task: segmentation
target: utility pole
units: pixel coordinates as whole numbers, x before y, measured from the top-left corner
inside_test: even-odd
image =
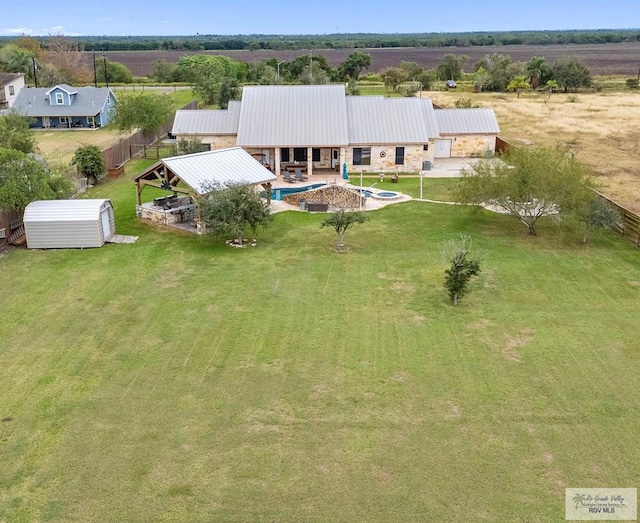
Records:
[[[37,66],[35,57],[32,57],[33,72],[35,88],[38,88],[37,73]]]
[[[310,67],[310,82],[313,86],[314,83],[312,63],[313,56],[312,55],[312,48],[309,55],[310,57],[309,69]]]
[[[94,87],[98,88],[97,77],[96,60],[96,56],[94,51],[93,54],[93,63],[94,81]]]
[[[105,54],[103,49],[102,53],[103,55],[104,65],[105,83],[107,88],[109,87],[108,80],[107,62]]]

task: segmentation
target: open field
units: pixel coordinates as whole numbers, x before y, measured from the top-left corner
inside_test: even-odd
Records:
[[[551,63],[561,56],[575,56],[581,58],[595,75],[622,75],[633,77],[638,73],[638,54],[640,50],[640,42],[634,43],[580,45],[559,45],[537,46],[527,45],[501,46],[409,48],[353,49],[326,49],[314,50],[313,53],[323,55],[333,67],[340,65],[353,51],[364,52],[372,56],[371,72],[379,72],[387,67],[398,67],[403,60],[415,62],[426,68],[434,68],[440,63],[444,55],[450,53],[470,56],[470,65],[476,62],[488,54],[496,53],[510,56],[515,61],[527,61],[534,56],[543,56]],[[298,56],[309,53],[309,50],[220,51],[106,51],[109,60],[122,63],[128,67],[135,76],[146,76],[152,72],[154,60],[162,59],[175,63],[181,56],[192,54],[224,55],[240,61],[257,62],[273,58],[290,61]]]
[[[37,251],[17,249],[1,258],[0,331],[0,522],[262,521],[383,521],[564,521],[564,487],[635,486],[640,474],[636,437],[640,430],[640,356],[637,338],[637,304],[640,297],[640,262],[635,247],[608,233],[596,234],[585,248],[577,231],[561,231],[545,221],[534,239],[514,219],[482,211],[474,215],[459,207],[412,202],[385,207],[347,235],[348,254],[332,252],[333,232],[318,228],[323,216],[293,212],[279,214],[254,249],[232,250],[209,238],[188,236],[139,223],[134,218],[134,187],[128,176],[98,185],[88,196],[113,198],[118,233],[140,235],[138,243],[83,250]],[[437,245],[463,232],[472,233],[476,248],[489,252],[478,279],[456,309],[450,306],[442,289],[444,265]],[[416,179],[400,181],[415,190]]]
[[[478,105],[494,108],[501,130],[500,136],[514,145],[540,144],[548,146],[561,146],[574,153],[582,161],[592,166],[604,193],[635,212],[640,212],[640,129],[637,124],[640,119],[640,92],[625,91],[612,93],[589,93],[569,94],[555,93],[551,95],[530,92],[521,94],[520,99],[514,93],[504,94],[488,93],[476,94],[465,92],[426,92],[422,95],[431,97],[435,103],[452,108],[457,98],[472,98]]]

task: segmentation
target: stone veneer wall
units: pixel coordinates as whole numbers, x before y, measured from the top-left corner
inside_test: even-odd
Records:
[[[371,146],[371,165],[367,165],[359,166],[353,165],[353,145],[343,149],[344,151],[344,158],[347,164],[349,172],[383,172],[387,173],[400,172],[418,172],[422,170],[423,162],[427,160],[433,162],[433,158],[435,145],[435,141],[430,141],[428,145],[428,150],[425,151],[423,144],[415,145],[396,144],[405,148],[404,161],[403,165],[395,165],[396,145]]]
[[[211,144],[211,150],[225,149],[226,148],[235,147],[237,144],[237,135],[216,135],[214,136],[202,136],[202,142],[205,143]]]
[[[452,139],[451,152],[451,158],[463,158],[484,156],[488,152],[495,152],[496,135],[476,134],[470,135],[443,135],[442,139]]]

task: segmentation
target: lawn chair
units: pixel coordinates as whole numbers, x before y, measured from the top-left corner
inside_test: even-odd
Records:
[[[294,175],[296,180],[301,181],[306,181],[308,178],[302,174],[302,170],[299,168],[295,168],[294,171]]]
[[[283,171],[282,175],[284,180],[290,183],[296,183],[296,180],[292,178],[289,172],[287,171]]]

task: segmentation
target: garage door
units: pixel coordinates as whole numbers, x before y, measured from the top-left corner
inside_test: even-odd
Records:
[[[435,143],[434,158],[451,158],[451,149],[452,139],[446,139],[444,140],[436,140]]]

